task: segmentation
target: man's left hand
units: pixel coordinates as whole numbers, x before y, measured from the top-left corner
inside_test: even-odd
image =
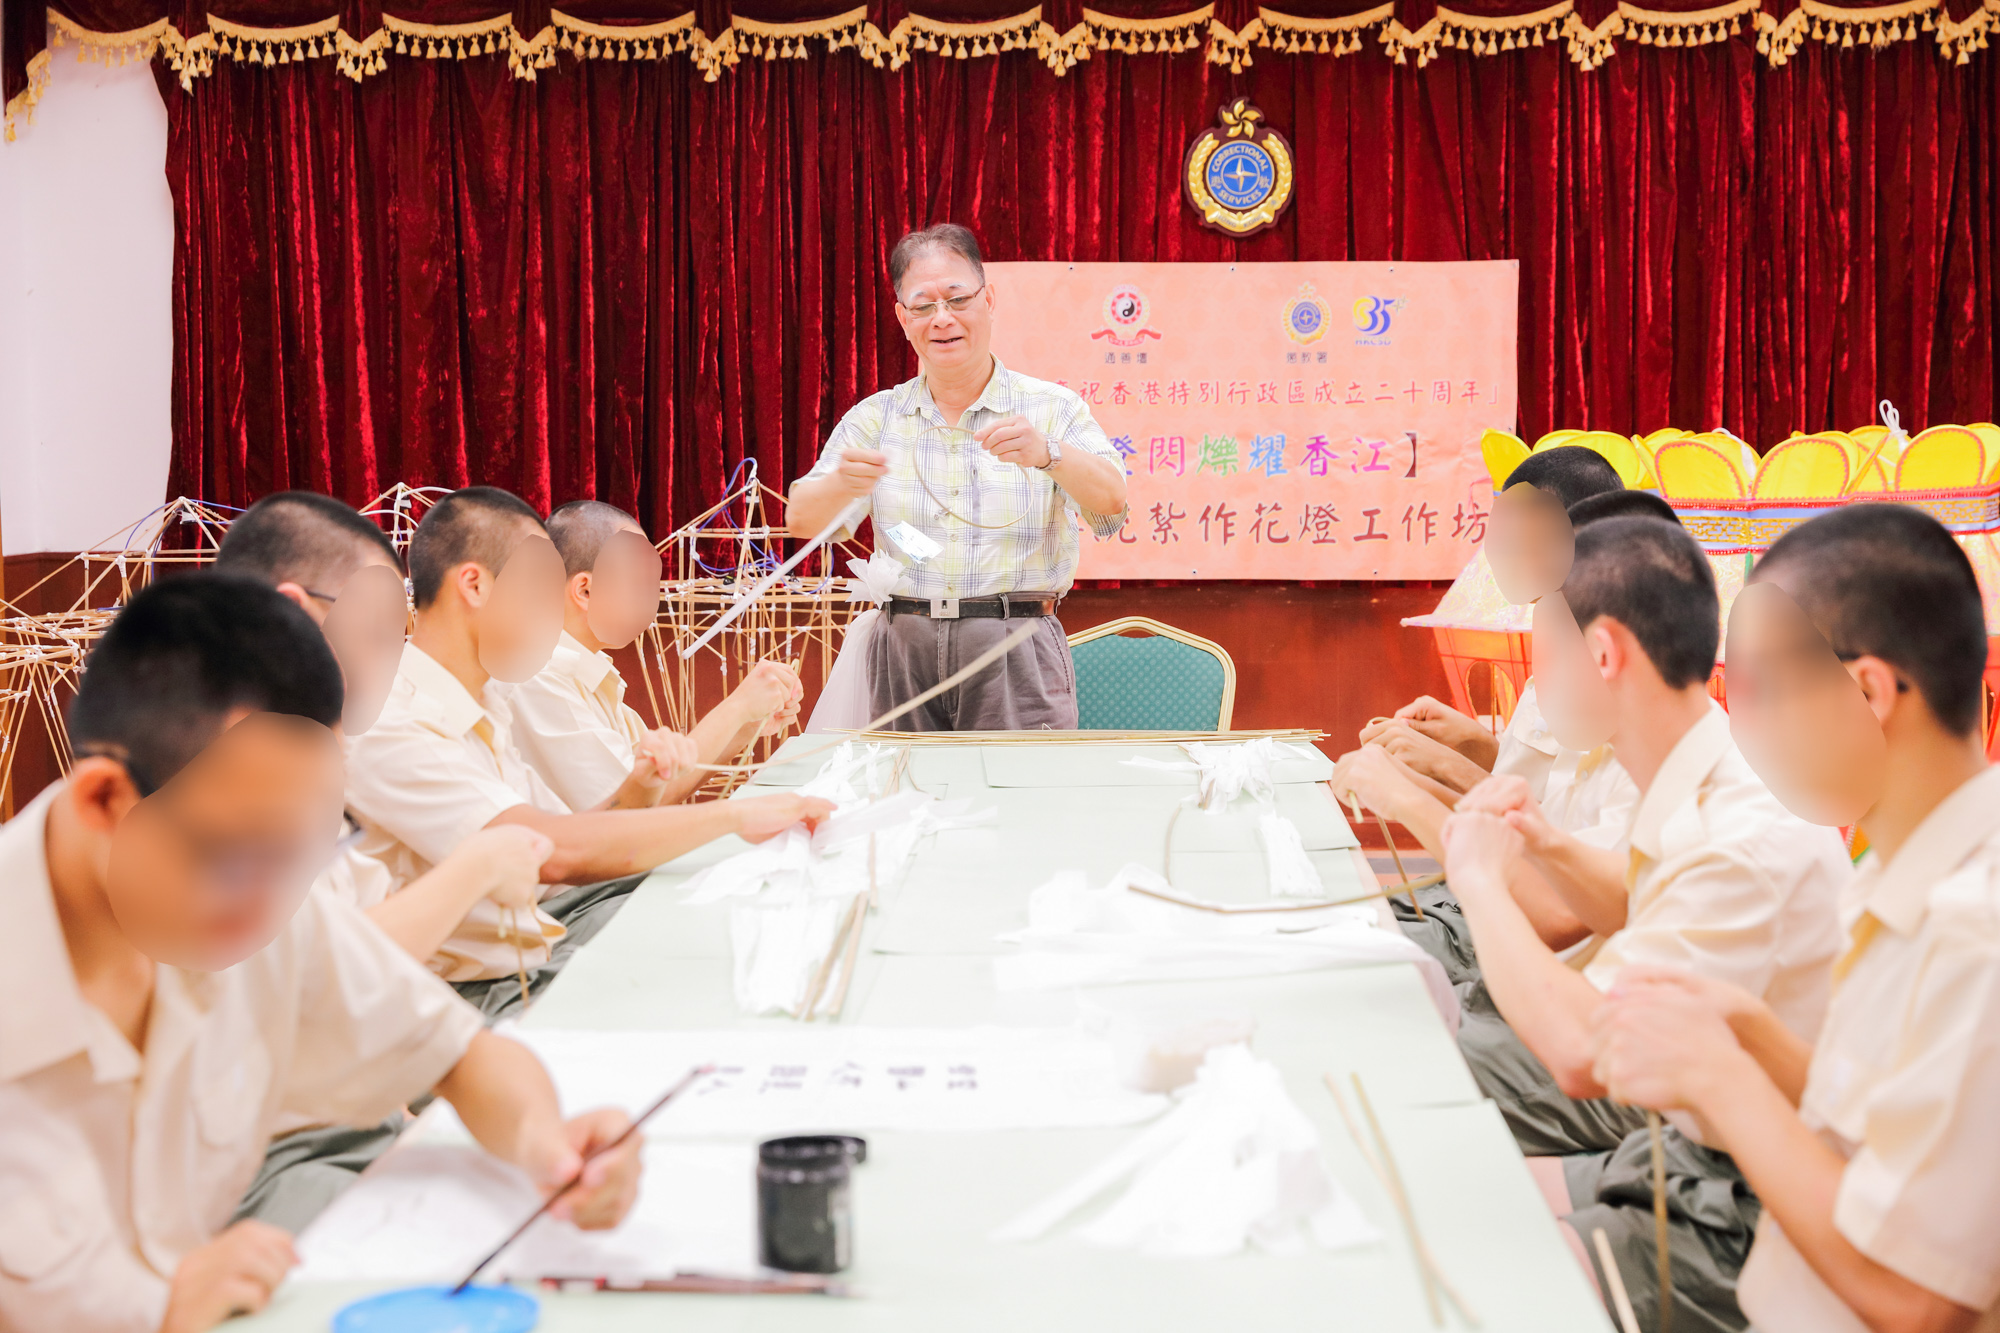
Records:
[[[1046,436],[1023,416],[1017,414],[986,425],[974,433],[974,439],[999,461],[1030,469],[1045,469],[1051,460]]]

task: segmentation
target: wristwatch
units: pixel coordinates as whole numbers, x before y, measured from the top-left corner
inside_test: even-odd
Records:
[[[1038,470],[1049,471],[1062,462],[1062,452],[1059,442],[1053,438],[1048,438],[1046,442],[1048,454],[1048,462]]]

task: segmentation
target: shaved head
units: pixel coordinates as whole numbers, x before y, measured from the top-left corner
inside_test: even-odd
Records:
[[[1581,630],[1601,616],[1616,620],[1631,632],[1667,686],[1679,690],[1707,680],[1714,669],[1720,635],[1719,600],[1711,566],[1702,548],[1681,526],[1653,517],[1625,516],[1591,522],[1576,531],[1574,562],[1562,591]]]
[[[439,500],[422,518],[411,541],[409,558],[412,598],[417,609],[422,610],[433,604],[452,570],[470,562],[497,574],[523,533],[545,534],[545,527],[535,510],[514,494],[494,487],[477,486],[461,489]]]
[[[594,500],[571,501],[552,512],[546,525],[548,534],[563,560],[566,579],[592,570],[605,543],[614,533],[627,528],[640,529],[635,518],[612,505]]]
[[[1501,491],[1524,481],[1555,495],[1567,509],[1592,496],[1624,489],[1623,481],[1610,463],[1593,450],[1578,446],[1561,446],[1534,453],[1522,461],[1506,479]]]
[[[1622,489],[1598,494],[1569,506],[1568,513],[1573,528],[1580,528],[1589,523],[1622,516],[1654,517],[1679,526],[1680,520],[1676,511],[1657,494],[1642,490]]]
[[[1838,508],[1785,533],[1756,564],[1751,580],[1780,582],[1844,661],[1870,655],[1890,664],[1914,684],[1938,722],[1954,735],[1971,735],[1980,725],[1988,645],[1982,594],[1968,556],[1946,528],[1922,511],[1903,505],[1869,502]]]
[[[271,585],[291,582],[317,595],[336,595],[356,569],[367,563],[385,563],[401,571],[395,549],[379,528],[347,505],[326,495],[302,491],[283,491],[264,497],[239,516],[229,527],[213,565],[216,570],[256,578]]]

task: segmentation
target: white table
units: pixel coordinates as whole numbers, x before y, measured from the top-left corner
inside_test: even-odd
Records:
[[[1026,895],[1055,867],[1078,866],[1099,881],[1127,859],[1158,865],[1166,816],[1192,779],[1138,777],[1115,764],[1140,746],[1046,747],[989,764],[975,746],[917,747],[907,777],[928,792],[1000,808],[998,828],[942,835],[922,852],[873,918],[843,1021],[878,1026],[1065,1025],[1087,1004],[1196,1003],[1255,1014],[1254,1051],[1283,1070],[1291,1096],[1319,1128],[1328,1167],[1388,1238],[1381,1245],[1283,1258],[1254,1254],[1214,1261],[1163,1261],[1053,1238],[1028,1246],[993,1244],[986,1233],[1078,1176],[1137,1130],[1050,1130],[971,1134],[871,1133],[870,1161],[854,1175],[859,1299],[543,1293],[542,1328],[736,1330],[1203,1329],[1207,1328],[1417,1330],[1433,1328],[1398,1214],[1347,1136],[1321,1075],[1360,1073],[1382,1118],[1428,1242],[1487,1330],[1605,1330],[1609,1321],[1561,1237],[1496,1110],[1480,1098],[1414,967],[1403,963],[1230,981],[1118,987],[1106,991],[997,993],[990,972],[993,930],[1021,924]],[[684,907],[678,887],[697,869],[741,847],[730,839],[656,871],[597,940],[579,953],[525,1022],[554,1029],[704,1029],[789,1023],[740,1016],[731,996],[727,904]],[[1261,896],[1261,854],[1197,831],[1185,841],[1176,829],[1175,879]],[[334,1311],[368,1287],[291,1283],[243,1332],[326,1328]],[[1329,802],[1322,787],[1295,780],[1282,794],[1313,845],[1333,840],[1306,801]],[[1374,883],[1358,851],[1324,848],[1311,854],[1329,875],[1340,861]],[[817,762],[763,773],[766,786],[802,782]]]

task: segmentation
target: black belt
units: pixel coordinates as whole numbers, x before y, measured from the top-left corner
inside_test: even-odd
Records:
[[[891,599],[888,605],[889,615],[917,615],[940,619],[979,618],[1031,618],[1055,615],[1060,598],[1040,594],[1003,594],[993,596],[962,599],[945,598],[925,600],[897,597]]]

